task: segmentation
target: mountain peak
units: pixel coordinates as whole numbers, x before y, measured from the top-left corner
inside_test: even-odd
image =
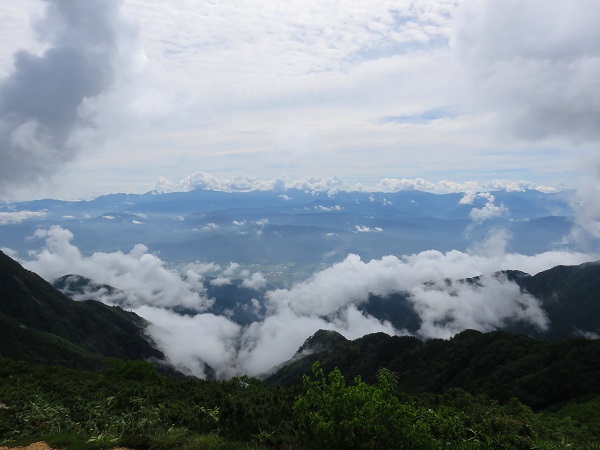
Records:
[[[346,338],[337,331],[320,329],[305,341],[298,350],[297,354],[309,353],[322,351],[333,348],[344,342],[349,342]]]

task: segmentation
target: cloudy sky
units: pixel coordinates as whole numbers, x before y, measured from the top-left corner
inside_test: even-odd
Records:
[[[406,1],[310,0],[278,2],[164,0],[160,2],[137,0],[23,0],[0,4],[0,200],[46,197],[79,198],[110,192],[143,192],[154,188],[160,176],[176,183],[195,172],[204,172],[224,180],[240,175],[260,179],[338,176],[347,182],[374,185],[383,178],[487,182],[494,180],[527,181],[545,186],[577,187],[582,177],[595,177],[599,169],[600,105],[600,3],[596,0],[414,0]]]

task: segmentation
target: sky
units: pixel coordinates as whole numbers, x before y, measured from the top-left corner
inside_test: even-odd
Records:
[[[311,0],[276,2],[165,0],[157,3],[140,0],[23,0],[0,4],[0,200],[16,200],[51,197],[69,199],[88,198],[111,192],[144,192],[164,184],[179,185],[196,172],[224,181],[242,177],[260,180],[338,177],[346,182],[375,186],[384,179],[430,182],[528,182],[540,186],[596,190],[600,166],[600,27],[600,3],[595,0],[419,0],[405,1]]]

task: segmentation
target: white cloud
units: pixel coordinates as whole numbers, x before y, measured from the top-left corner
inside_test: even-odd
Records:
[[[600,334],[599,334],[595,332],[584,331],[580,330],[576,330],[576,333],[580,336],[586,339],[592,340],[596,340],[600,339]]]
[[[12,249],[4,247],[0,247],[0,251],[4,252],[6,255],[14,259],[18,259],[18,255],[16,251]]]
[[[378,227],[374,227],[372,228],[365,226],[356,225],[354,233],[376,233],[381,232],[384,230],[382,228]]]
[[[229,266],[225,269],[223,271],[223,275],[231,277],[236,275],[240,269],[240,264],[234,262],[230,262]]]
[[[16,211],[14,212],[0,212],[0,225],[12,224],[16,224],[34,218],[45,218],[48,212],[44,211]]]
[[[328,212],[335,211],[339,212],[343,210],[344,208],[340,205],[336,205],[329,207],[322,205],[317,205],[313,207],[320,211]]]
[[[185,373],[204,378],[206,377],[206,363],[216,370],[216,375],[221,378],[229,377],[235,375],[236,344],[242,327],[224,317],[206,313],[193,316],[181,315],[158,307],[142,305],[133,311],[151,322],[148,331],[159,347],[166,355],[169,362]]]
[[[26,268],[35,272],[50,281],[66,274],[77,274],[89,278],[98,283],[113,286],[128,293],[128,306],[148,305],[170,307],[179,305],[200,311],[207,309],[212,303],[195,287],[182,280],[176,271],[168,269],[163,261],[156,256],[148,253],[148,248],[141,244],[136,245],[129,253],[117,252],[111,253],[97,252],[89,256],[82,255],[77,247],[72,244],[73,235],[70,231],[54,225],[49,229],[36,231],[35,236],[45,240],[45,247],[40,251],[32,253],[33,260],[25,264]]]
[[[492,194],[485,192],[477,194],[477,197],[486,199],[486,202],[484,206],[480,208],[473,208],[469,213],[469,217],[476,223],[480,224],[487,220],[508,214],[508,209],[502,203],[499,207],[494,204],[495,198]],[[464,204],[465,196],[459,203]],[[471,198],[467,197],[467,202]]]
[[[196,262],[186,264],[181,268],[182,273],[189,273],[193,277],[201,278],[208,275],[213,275],[221,272],[221,267],[217,264],[213,262],[205,263]]]
[[[288,290],[276,290],[268,293],[269,303],[279,308],[284,305],[299,313],[306,314],[327,315],[346,305],[366,301],[369,294],[384,295],[393,291],[410,290],[430,280],[461,279],[508,269],[521,270],[530,274],[534,274],[559,264],[570,265],[593,260],[596,256],[573,252],[562,251],[546,252],[531,256],[492,251],[488,245],[486,254],[465,253],[455,250],[445,253],[431,250],[398,258],[394,256],[386,256],[378,260],[363,262],[358,255],[350,255],[343,261],[315,274],[305,282],[296,285]],[[496,245],[502,246],[506,243],[492,235],[492,242]]]
[[[218,229],[219,227],[217,224],[213,223],[208,223],[203,227],[200,229],[203,231],[212,231]]]
[[[307,337],[320,329],[333,329],[351,339],[368,333],[380,331],[390,334],[406,334],[406,330],[395,330],[391,325],[359,311],[358,306],[368,300],[370,294],[383,296],[396,291],[407,291],[423,323],[419,333],[425,337],[447,337],[467,327],[490,331],[508,320],[523,320],[543,329],[546,323],[536,301],[503,278],[483,277],[478,287],[454,282],[450,293],[423,286],[423,282],[448,279],[457,280],[507,269],[517,269],[533,274],[559,264],[570,265],[597,259],[597,255],[558,251],[529,256],[505,253],[507,234],[500,232],[491,235],[486,242],[468,252],[452,251],[444,253],[432,250],[402,257],[389,256],[365,262],[355,255],[349,255],[342,261],[287,289],[277,289],[264,294],[265,318],[244,328],[224,316],[216,316],[207,311],[213,302],[203,294],[203,276],[217,276],[218,283],[243,272],[238,264],[232,262],[225,270],[213,263],[193,263],[171,269],[139,243],[128,253],[96,253],[86,257],[70,242],[74,236],[66,229],[53,227],[36,232],[36,237],[45,239],[44,249],[31,254],[32,259],[24,266],[50,280],[68,273],[76,273],[126,291],[128,304],[139,314],[154,323],[148,331],[171,362],[186,372],[202,377],[207,372],[203,362],[210,365],[221,378],[241,374],[258,375],[288,360]],[[258,271],[242,282],[247,287],[264,288],[264,277]],[[194,316],[177,315],[170,308],[180,306],[200,311]],[[257,308],[257,302],[253,300],[248,307]]]
[[[250,277],[251,274],[249,270],[248,269],[244,269],[240,271],[238,275],[241,278],[246,278]]]
[[[99,140],[103,132],[92,131],[103,126],[97,119],[100,114],[97,106],[104,96],[109,96],[132,71],[141,53],[136,30],[120,12],[121,2],[113,0],[103,1],[92,0],[84,2],[67,3],[59,2],[45,2],[44,14],[33,24],[34,33],[41,43],[36,46],[39,54],[27,49],[14,50],[12,66],[0,84],[0,149],[3,163],[0,167],[0,190],[5,193],[14,186],[36,183],[47,178],[69,161],[84,147],[84,142],[92,146],[95,142],[82,140],[83,134],[92,133]],[[80,17],[95,17],[93,23],[84,23]],[[127,103],[120,97],[116,111]],[[15,45],[23,45],[18,40]]]
[[[225,277],[221,276],[211,280],[210,283],[211,285],[216,286],[222,286],[229,285],[231,284],[231,280],[229,277]]]
[[[267,280],[261,273],[255,272],[249,277],[243,280],[242,287],[257,290],[263,289],[266,285]]]
[[[505,277],[482,276],[477,283],[455,281],[450,283],[442,282],[414,287],[410,291],[410,300],[422,322],[418,335],[428,338],[448,338],[465,329],[474,329],[485,332],[500,328],[508,321],[523,321],[531,324],[541,330],[547,330],[549,323],[548,318],[540,306],[539,301],[529,294],[522,292],[517,284],[509,282]]]
[[[379,192],[394,193],[402,191],[418,191],[442,193],[449,192],[457,192],[474,193],[487,190],[504,191],[516,191],[535,190],[547,193],[558,191],[556,187],[540,185],[530,181],[493,180],[488,182],[471,181],[460,183],[444,180],[435,183],[421,178],[411,179],[402,179],[384,178],[371,185],[366,185],[362,183],[350,184],[337,177],[328,178],[308,177],[292,180],[284,176],[272,179],[260,179],[252,177],[239,175],[231,178],[221,178],[210,175],[204,172],[196,172],[177,183],[173,183],[161,177],[155,187],[154,193],[163,193],[185,191],[200,189],[229,192],[272,191],[276,192],[297,189],[307,192],[323,192],[333,196],[339,192]],[[282,193],[279,197],[286,201],[292,198]],[[392,203],[384,199],[384,205]],[[320,205],[315,207],[321,209],[327,207]]]
[[[281,364],[290,359],[306,339],[320,329],[329,329],[337,331],[350,338],[356,338],[365,334],[381,331],[390,334],[397,333],[389,323],[383,323],[358,311],[355,306],[351,305],[346,308],[338,315],[329,320],[319,317],[316,313],[308,314],[299,314],[286,304],[269,314],[263,321],[253,323],[244,331],[241,341],[241,348],[238,355],[238,371],[253,374],[261,374],[277,365]]]
[[[177,183],[173,183],[161,176],[155,188],[155,192],[160,193],[187,191],[195,189],[202,189],[229,192],[248,192],[257,190],[262,191],[283,191],[289,189],[297,189],[310,192],[328,192],[335,193],[348,187],[336,178],[326,179],[315,177],[308,177],[296,180],[288,180],[285,176],[268,180],[261,180],[253,177],[240,175],[230,178],[219,178],[208,174],[204,172],[196,172]],[[284,194],[279,196],[284,200],[290,200],[291,198]]]
[[[382,192],[396,192],[409,190],[430,191],[436,190],[436,185],[426,180],[419,178],[413,180],[405,179],[395,179],[385,178],[375,185],[376,189]]]
[[[465,193],[464,197],[459,201],[459,204],[464,204],[471,205],[477,197],[477,193],[474,191],[470,191]]]
[[[238,1],[221,5],[177,0],[162,3],[134,1],[89,1],[82,7],[66,4],[62,18],[68,27],[49,27],[84,39],[60,40],[59,44],[77,42],[76,49],[87,57],[98,47],[105,51],[100,59],[109,75],[101,90],[79,98],[69,116],[67,149],[61,162],[68,160],[82,147],[94,150],[80,155],[54,185],[23,188],[21,196],[52,193],[73,198],[117,191],[142,192],[152,188],[148,181],[162,176],[175,181],[185,176],[185,168],[200,168],[214,175],[198,172],[179,183],[160,180],[156,190],[166,192],[196,188],[238,191],[291,188],[334,193],[348,187],[333,178],[332,173],[351,180],[351,188],[394,192],[409,189],[441,191],[443,178],[448,188],[481,177],[479,191],[490,191],[489,166],[499,178],[508,178],[506,189],[520,188],[513,174],[524,174],[539,190],[576,182],[583,154],[596,154],[598,99],[595,79],[600,53],[591,43],[596,41],[598,9],[593,0],[577,0],[568,4],[535,0],[522,7],[518,1],[432,0],[358,2],[326,5],[316,1],[292,2],[288,12],[267,3],[249,5]],[[39,33],[37,43],[27,21],[41,7],[29,0],[2,9],[7,25],[0,30],[0,74],[10,76],[16,65],[11,56],[21,47],[37,58],[49,48],[58,48],[52,33]],[[48,143],[45,123],[38,119],[16,124],[11,142],[51,161],[58,155],[38,151]],[[67,20],[77,8],[105,12],[97,26],[107,25],[96,47],[90,44],[90,32]],[[499,121],[530,141],[510,139],[494,125]],[[121,166],[136,167],[136,172],[115,170]],[[241,171],[254,176],[235,175]]]
[[[496,180],[491,180],[493,181],[485,182],[480,184],[481,189],[485,190],[513,192],[517,191],[534,190],[545,193],[549,193],[558,192],[556,187],[540,185],[532,182],[522,180],[518,181]]]

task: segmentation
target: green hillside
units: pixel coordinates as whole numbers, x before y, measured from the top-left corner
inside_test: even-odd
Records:
[[[486,333],[469,330],[463,332],[448,340],[434,339],[424,342],[412,337],[389,336],[382,333],[371,334],[350,342],[334,332],[320,330],[300,348],[304,351],[315,349],[313,353],[292,361],[265,380],[270,384],[285,385],[296,383],[305,375],[310,374],[313,362],[319,361],[327,373],[337,367],[349,378],[359,377],[368,382],[375,382],[378,369],[384,367],[398,375],[398,386],[402,391],[415,394],[426,392],[442,393],[451,388],[462,388],[474,394],[484,394],[504,403],[514,397],[535,409],[547,408],[574,399],[600,394],[600,341],[577,339],[561,341],[542,341],[501,331]]]
[[[490,333],[466,331],[447,341],[436,339],[424,342],[416,338],[371,334],[351,342],[335,332],[319,331],[298,350],[305,356],[280,369],[266,381],[245,377],[222,381],[206,381],[184,376],[164,376],[149,363],[135,359],[162,357],[143,336],[145,321],[134,314],[93,301],[75,302],[0,252],[0,444],[16,445],[45,440],[57,449],[108,449],[120,446],[136,449],[317,449],[326,448],[387,449],[480,449],[497,448],[598,449],[599,432],[600,340],[542,341],[501,331]]]
[[[144,335],[145,321],[135,314],[116,307],[110,307],[96,301],[76,302],[66,296],[36,274],[26,270],[16,262],[0,251],[0,356],[34,362],[63,365],[73,367],[85,367],[94,368],[101,367],[103,358],[110,357],[125,359],[163,358],[162,353],[155,349]]]

